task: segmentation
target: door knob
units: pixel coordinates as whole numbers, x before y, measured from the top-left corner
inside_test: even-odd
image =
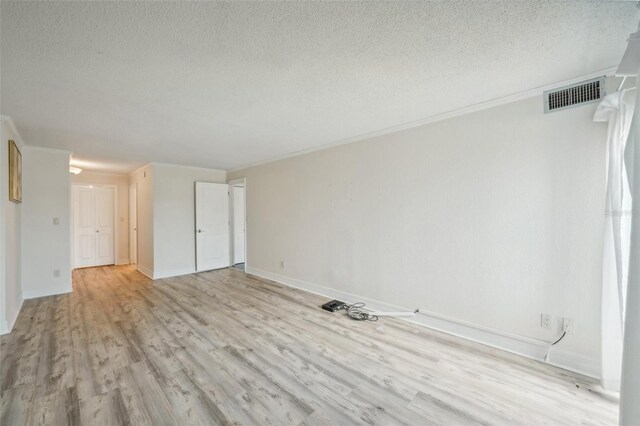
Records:
[[[99,230],[96,230],[96,233],[99,233]]]
[[[197,231],[198,233],[202,233],[203,232],[202,229],[198,229]]]

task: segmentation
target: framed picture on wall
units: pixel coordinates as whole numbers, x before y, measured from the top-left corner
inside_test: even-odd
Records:
[[[21,154],[13,140],[9,140],[9,200],[16,203],[22,203],[22,167]]]

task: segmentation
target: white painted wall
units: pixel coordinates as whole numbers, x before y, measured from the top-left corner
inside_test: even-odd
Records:
[[[22,274],[23,290],[25,299],[69,292],[72,290],[71,278],[70,231],[70,187],[69,162],[70,152],[29,146],[23,148],[23,193],[22,216]],[[60,277],[53,277],[56,269],[60,271]],[[58,226],[53,223],[54,217],[59,219]]]
[[[133,172],[130,176],[130,184],[135,184],[137,187],[137,206],[138,222],[137,226],[138,244],[138,250],[137,269],[141,272],[149,277],[153,277],[154,263],[154,232],[153,185],[154,175],[152,165],[148,164]]]
[[[16,319],[23,301],[21,269],[21,217],[22,205],[9,201],[8,162],[8,141],[13,140],[17,144],[19,151],[24,152],[24,145],[8,117],[2,116],[0,127],[0,171],[0,299],[0,335],[10,332]]]
[[[153,278],[159,278],[184,274],[195,272],[195,236],[194,232],[195,208],[195,181],[218,183],[226,183],[226,172],[220,170],[153,163],[154,253],[154,259]]]
[[[552,341],[558,331],[540,328],[540,313],[575,319],[575,334],[566,338],[550,358],[565,366],[598,375],[600,353],[600,284],[605,175],[605,125],[592,123],[594,105],[543,115],[540,96],[399,132],[230,173],[229,179],[247,177],[247,205],[248,271],[330,295],[348,295],[406,308],[420,308],[427,324],[442,321],[480,341],[505,340],[504,348],[542,357],[543,341]],[[515,349],[520,343],[529,349]]]
[[[5,272],[6,268],[5,249],[5,236],[6,232],[5,227],[5,213],[6,207],[5,202],[6,198],[5,193],[8,187],[8,179],[6,171],[8,170],[8,159],[5,158],[7,154],[3,154],[7,145],[8,135],[5,129],[6,124],[4,116],[0,120],[0,198],[0,226],[0,335],[7,333],[11,327],[9,326],[6,315],[7,305]]]
[[[71,175],[71,180],[72,184],[107,185],[116,185],[118,189],[118,197],[117,201],[118,207],[118,214],[115,220],[115,227],[118,238],[118,242],[115,248],[116,264],[129,264],[129,215],[128,211],[129,203],[129,176],[125,175],[83,171],[80,175]]]

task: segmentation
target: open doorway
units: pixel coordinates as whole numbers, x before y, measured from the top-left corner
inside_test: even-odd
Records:
[[[246,258],[246,182],[244,178],[229,181],[230,190],[231,228],[232,236],[230,240],[231,250],[231,265],[236,268],[241,270],[245,270]]]

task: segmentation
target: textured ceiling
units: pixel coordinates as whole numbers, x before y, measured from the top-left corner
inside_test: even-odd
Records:
[[[229,169],[312,148],[615,66],[625,49],[627,35],[635,30],[640,16],[634,2],[550,2],[546,1],[506,2],[268,2],[1,2],[0,110],[13,118],[28,144],[72,150],[76,158],[107,163],[112,170],[127,171],[144,162],[153,161]]]

